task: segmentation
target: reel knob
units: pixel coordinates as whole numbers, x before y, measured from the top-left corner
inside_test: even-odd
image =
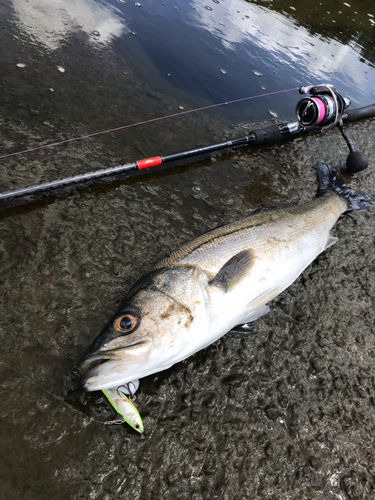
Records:
[[[352,173],[356,173],[366,169],[368,166],[368,159],[366,155],[360,151],[352,150],[349,154],[346,161],[346,167],[348,171]]]

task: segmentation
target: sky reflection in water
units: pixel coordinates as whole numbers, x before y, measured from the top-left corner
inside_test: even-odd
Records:
[[[352,20],[353,34],[348,44],[343,44],[338,39],[327,37],[327,27],[319,34],[311,34],[311,26],[304,27],[298,19],[298,9],[287,6],[291,14],[284,15],[271,9],[241,0],[189,1],[176,0],[172,3],[150,0],[123,3],[118,1],[68,0],[40,0],[35,3],[26,3],[20,0],[13,0],[16,15],[23,30],[28,32],[35,41],[49,50],[56,50],[76,29],[86,32],[88,41],[100,47],[111,45],[113,50],[124,58],[129,56],[138,75],[154,85],[156,89],[169,93],[188,92],[191,102],[197,106],[296,87],[309,83],[329,82],[335,85],[342,94],[351,98],[354,107],[368,104],[375,101],[374,61],[368,61],[361,54],[362,48],[358,41],[362,22]],[[239,118],[262,120],[269,118],[268,110],[270,106],[283,118],[289,118],[299,95],[283,95],[282,99],[278,96],[250,102],[235,110]],[[374,29],[373,12],[367,12],[366,32]],[[340,10],[336,14],[336,33],[340,33]],[[347,2],[341,7],[350,11]]]
[[[129,32],[126,26],[123,14],[120,9],[106,2],[101,2],[93,0],[38,0],[34,2],[26,2],[22,0],[12,0],[16,16],[21,30],[27,32],[31,38],[48,50],[57,50],[67,39],[71,33],[81,30],[89,35],[89,40],[93,43],[101,42],[107,43]],[[95,36],[94,32],[100,33],[100,38]]]

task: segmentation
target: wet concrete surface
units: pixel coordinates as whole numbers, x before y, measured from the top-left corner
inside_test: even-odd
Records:
[[[260,205],[281,206],[306,202],[316,195],[315,163],[318,159],[340,169],[344,164],[348,150],[338,131],[334,130],[256,149],[243,149],[148,173],[0,207],[1,373],[1,418],[0,497],[10,499],[125,499],[324,500],[373,499],[375,495],[375,436],[374,209],[345,214],[333,230],[340,241],[317,258],[294,284],[271,303],[271,312],[257,322],[258,333],[247,338],[228,336],[167,371],[143,379],[135,402],[144,420],[145,432],[141,437],[127,425],[105,426],[115,416],[101,394],[72,392],[71,369],[104,326],[133,282],[168,252],[208,230],[248,215]],[[114,126],[137,121],[174,112],[194,98],[187,93],[166,93],[136,75],[132,65],[105,48],[97,49],[75,33],[64,46],[49,52],[38,50],[18,33],[2,52],[0,139],[4,154]],[[0,160],[0,189],[6,189],[118,163],[243,135],[255,125],[229,121],[218,113],[203,112],[122,132]],[[356,189],[375,195],[374,119],[346,127],[351,139],[369,156],[369,169],[350,180]],[[0,3],[3,26],[1,48],[15,30],[9,5]],[[23,60],[29,63],[24,69],[14,66]]]

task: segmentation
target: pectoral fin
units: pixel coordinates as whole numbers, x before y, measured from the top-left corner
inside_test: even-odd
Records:
[[[253,265],[255,260],[251,250],[243,250],[227,261],[218,272],[213,280],[209,284],[216,287],[222,288],[226,293],[232,289],[246,276]]]

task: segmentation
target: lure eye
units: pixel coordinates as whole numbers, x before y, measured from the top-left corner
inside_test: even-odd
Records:
[[[137,318],[133,315],[128,313],[118,317],[115,321],[114,324],[114,328],[118,331],[123,333],[127,333],[127,334],[133,331],[136,327],[138,323]]]

